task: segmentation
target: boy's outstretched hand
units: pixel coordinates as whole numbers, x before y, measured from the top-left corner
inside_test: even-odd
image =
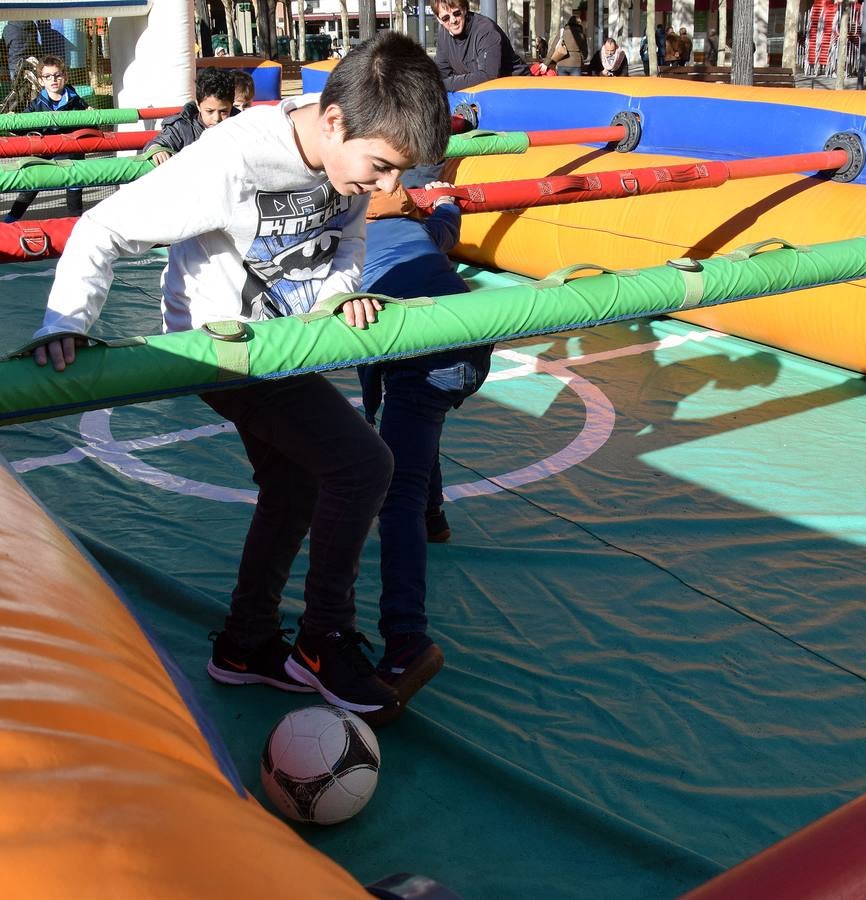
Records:
[[[346,323],[350,326],[363,329],[377,320],[376,312],[382,310],[382,304],[374,298],[368,297],[363,297],[345,301],[341,308],[345,316]]]
[[[45,366],[50,359],[55,371],[61,372],[75,361],[75,347],[84,345],[86,339],[78,336],[67,335],[59,339],[54,339],[33,349],[32,354],[37,365]]]

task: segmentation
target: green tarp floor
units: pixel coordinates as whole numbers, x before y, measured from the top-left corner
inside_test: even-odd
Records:
[[[854,374],[670,320],[615,325],[499,346],[487,386],[449,418],[442,446],[453,539],[430,547],[428,607],[432,633],[446,654],[446,669],[418,695],[403,719],[379,732],[383,761],[378,791],[360,816],[342,826],[300,829],[303,836],[366,883],[398,870],[435,877],[465,898],[672,898],[862,793],[866,787],[866,566],[866,478],[866,385]],[[247,787],[264,802],[258,774],[262,742],[282,713],[312,701],[260,687],[228,688],[208,680],[209,630],[220,628],[251,509],[251,483],[240,441],[198,398],[182,398],[0,429],[0,450],[27,485],[109,571],[158,641],[175,657],[220,731]],[[158,331],[158,258],[123,264],[102,322],[103,333],[134,334]],[[36,263],[3,267],[4,351],[23,343],[40,323],[53,266]],[[359,626],[376,642],[378,538],[372,534],[364,553],[358,588]],[[300,559],[285,594],[285,625],[296,622],[306,560]],[[349,396],[359,393],[353,372],[333,376]]]

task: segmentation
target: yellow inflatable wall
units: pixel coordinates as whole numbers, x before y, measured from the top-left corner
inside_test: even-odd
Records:
[[[815,243],[866,235],[866,183],[844,184],[796,174],[731,181],[717,188],[537,208],[521,211],[464,215],[456,258],[539,278],[572,263],[591,262],[610,268],[646,267],[684,256],[705,257],[775,236],[796,243]],[[695,145],[708,146],[713,134],[730,149],[741,146],[740,158],[763,155],[749,150],[750,143],[772,145],[772,155],[819,150],[834,131],[863,128],[866,100],[856,92],[833,92],[796,89],[738,88],[725,85],[691,85],[671,79],[629,78],[508,78],[480,86],[468,99],[478,107],[480,126],[499,129],[512,107],[515,121],[530,120],[526,130],[538,129],[539,109],[551,97],[548,113],[552,128],[608,125],[610,109],[634,110],[646,118],[657,144],[665,143],[665,128],[673,130],[669,146],[688,141],[689,115],[695,115]],[[761,300],[754,300],[683,315],[686,320],[866,373],[866,284],[862,281]],[[524,154],[480,157],[449,161],[445,176],[459,184],[495,182],[688,162],[705,157],[676,148],[676,155],[640,152],[644,140],[632,154],[582,146],[536,147]],[[708,123],[697,118],[710,112],[719,118]],[[767,134],[756,135],[765,116]],[[663,118],[673,109],[678,120]]]
[[[866,234],[866,186],[837,183],[794,175],[728,182],[718,188],[537,208],[521,211],[464,215],[456,258],[539,278],[576,262],[590,262],[610,268],[646,267],[684,256],[702,258],[770,237],[782,237],[793,243],[816,243]],[[866,373],[866,282],[860,281],[684,314],[682,318],[730,333]],[[459,185],[685,162],[682,157],[606,152],[584,147],[540,147],[521,155],[467,158],[450,164],[448,176]]]

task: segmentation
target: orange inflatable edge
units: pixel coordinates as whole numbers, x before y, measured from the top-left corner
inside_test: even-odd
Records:
[[[280,896],[345,898],[370,896],[359,883],[250,798],[241,796],[220,768],[195,719],[142,630],[103,576],[2,463],[0,465],[0,684],[0,770],[4,800],[0,812],[0,893],[4,898],[97,897],[223,898]]]

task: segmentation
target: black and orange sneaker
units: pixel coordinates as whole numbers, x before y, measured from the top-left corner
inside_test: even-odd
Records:
[[[401,711],[397,692],[377,677],[374,667],[361,648],[362,643],[372,650],[370,643],[360,632],[353,630],[333,631],[323,636],[309,635],[302,627],[285,667],[289,677],[316,690],[330,703],[358,714],[370,724],[383,724],[397,717]]]
[[[425,516],[427,539],[427,543],[443,543],[448,541],[451,536],[451,531],[446,517],[441,508],[435,508],[426,512]]]
[[[376,672],[380,679],[394,688],[397,692],[402,706],[406,705],[417,692],[440,671],[444,663],[444,655],[440,647],[433,642],[425,633],[415,632],[387,638],[385,651],[376,668]]]
[[[207,664],[208,674],[217,681],[229,685],[264,684],[286,691],[301,693],[313,693],[314,689],[286,674],[285,663],[292,651],[292,644],[286,639],[287,635],[293,633],[293,629],[282,629],[273,637],[253,651],[244,652],[231,642],[224,632],[211,632],[208,637],[213,643],[212,657]]]

